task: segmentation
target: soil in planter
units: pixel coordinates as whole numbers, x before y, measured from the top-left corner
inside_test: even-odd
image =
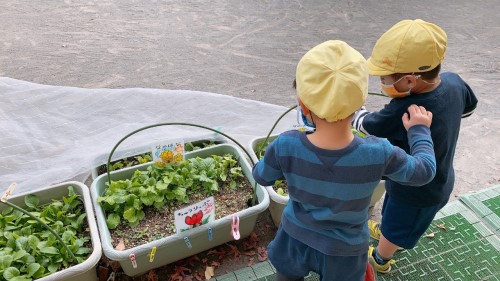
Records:
[[[190,196],[190,203],[173,205],[164,207],[160,212],[152,207],[144,208],[145,216],[138,225],[132,228],[127,224],[121,224],[115,229],[111,231],[112,244],[115,248],[123,240],[123,244],[120,247],[130,248],[145,244],[171,235],[176,234],[174,212],[185,207],[205,199],[207,195],[202,192]],[[221,186],[219,192],[213,195],[215,203],[215,211],[216,215],[215,219],[219,219],[226,216],[251,207],[253,193],[253,187],[246,178],[241,178],[237,180],[237,189],[232,189],[227,186]]]

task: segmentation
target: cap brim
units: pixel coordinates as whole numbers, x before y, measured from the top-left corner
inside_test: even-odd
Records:
[[[368,66],[369,74],[373,76],[384,76],[394,74],[394,72],[390,70],[376,66],[372,61],[370,56],[367,61]]]

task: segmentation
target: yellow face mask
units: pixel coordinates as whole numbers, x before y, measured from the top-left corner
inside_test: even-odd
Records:
[[[387,85],[382,83],[381,86],[382,93],[387,96],[393,98],[401,98],[409,96],[410,94],[411,89],[408,89],[410,90],[404,92],[400,92],[396,89],[394,85],[403,79],[406,76],[404,76],[402,77],[393,83]]]

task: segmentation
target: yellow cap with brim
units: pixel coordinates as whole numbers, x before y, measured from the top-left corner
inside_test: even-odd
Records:
[[[344,119],[352,114],[364,104],[368,93],[368,70],[365,58],[357,51],[344,42],[339,40],[330,40],[316,46],[309,51],[302,57],[297,66],[296,73],[296,85],[298,96],[304,105],[319,117],[329,122],[333,122]]]
[[[376,76],[383,76],[398,73],[412,73],[430,71],[440,64],[444,60],[447,43],[447,35],[440,27],[432,23],[427,22],[420,19],[414,20],[403,20],[394,25],[379,38],[372,51],[371,57],[367,60],[370,74]]]

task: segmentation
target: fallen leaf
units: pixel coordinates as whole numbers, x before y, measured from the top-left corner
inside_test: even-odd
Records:
[[[206,280],[207,280],[211,279],[214,275],[214,268],[211,266],[207,266],[205,272],[205,276]]]
[[[257,241],[248,240],[243,243],[243,250],[248,250],[253,249],[257,247]]]
[[[257,253],[254,251],[246,251],[242,253],[245,255],[248,256],[253,256]]]
[[[253,257],[251,258],[250,258],[247,264],[248,267],[251,267],[254,263],[254,257]]]
[[[262,262],[263,261],[267,260],[268,256],[266,247],[262,246],[261,246],[259,247],[258,248],[258,260]]]
[[[219,247],[218,248],[209,250],[207,254],[207,255],[211,255],[215,254],[218,255],[218,259],[220,260],[224,258],[226,255],[227,254],[225,250]]]
[[[174,273],[171,274],[170,279],[170,280],[175,281],[183,281],[192,280],[192,278],[191,277],[186,275],[186,271],[189,275],[191,272],[192,271],[188,268],[181,266],[176,266],[174,269]]]
[[[115,250],[121,251],[125,250],[126,246],[125,248],[125,244],[123,238],[121,238],[120,237],[119,242],[115,248]]]
[[[154,270],[150,270],[146,275],[146,277],[147,281],[158,281],[158,277]]]
[[[432,233],[431,233],[427,235],[425,236],[429,238],[434,238],[435,234],[433,231]]]
[[[220,262],[214,261],[212,261],[211,264],[211,266],[215,267],[219,267],[221,265]]]
[[[445,225],[443,224],[439,225],[436,226],[441,229],[446,231],[447,229]]]
[[[249,237],[249,240],[253,241],[257,241],[259,240],[257,234],[254,232],[252,232]]]
[[[197,281],[201,281],[204,280],[201,273],[197,271],[197,272],[194,273],[193,276]]]
[[[240,258],[239,257],[241,254],[237,247],[231,244],[226,243],[226,245],[227,245],[232,249],[226,254],[231,255],[229,254],[234,254],[235,259],[236,258]]]
[[[190,257],[189,256],[187,263],[189,265],[192,267],[195,267],[196,263],[197,260],[199,263],[200,259],[198,256],[199,255],[194,255]]]

